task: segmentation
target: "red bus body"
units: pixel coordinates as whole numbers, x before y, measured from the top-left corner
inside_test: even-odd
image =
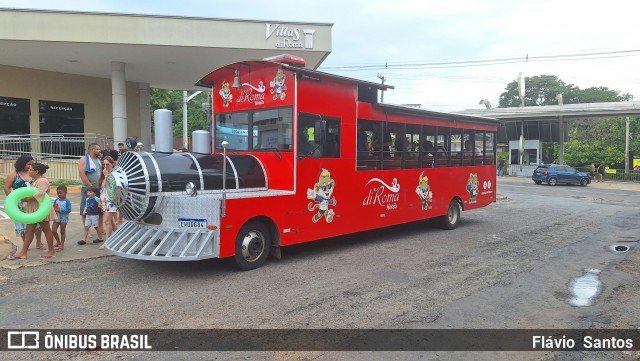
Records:
[[[161,110],[156,120],[156,139],[166,139],[156,146],[156,152],[126,152],[118,161],[118,165],[107,178],[106,194],[127,220],[105,243],[105,248],[115,255],[143,260],[184,261],[231,257],[241,270],[260,268],[273,249],[279,253],[279,247],[436,217],[440,220],[444,228],[453,229],[458,223],[460,211],[483,207],[495,201],[496,172],[495,159],[497,121],[493,119],[436,112],[378,103],[378,93],[392,87],[332,75],[268,60],[241,62],[222,67],[203,78],[198,84],[213,89],[213,134],[194,137],[193,152],[172,152],[171,135],[158,129],[171,129],[171,117],[163,117],[168,111]],[[204,138],[204,148],[195,138]],[[208,142],[213,139],[213,154]]]
[[[449,205],[456,200],[464,211],[489,205],[496,200],[495,136],[497,121],[493,119],[435,112],[377,103],[377,92],[391,87],[337,76],[270,61],[246,61],[220,68],[203,78],[198,85],[211,85],[213,92],[213,125],[214,153],[222,152],[221,143],[229,133],[219,120],[234,112],[249,112],[255,117],[259,112],[270,109],[291,109],[292,125],[289,136],[275,133],[288,131],[277,127],[271,140],[253,131],[247,142],[270,142],[274,149],[229,149],[230,154],[251,154],[261,161],[266,173],[268,191],[261,195],[226,199],[226,216],[220,220],[220,257],[234,257],[239,229],[252,220],[263,222],[270,231],[274,248],[447,215]],[[442,136],[450,140],[447,156],[441,156],[439,164],[419,159],[426,150],[390,151],[359,156],[357,134],[359,122],[374,126],[384,123],[387,129],[404,129],[404,133],[396,130],[396,139],[419,139],[416,132],[434,129],[450,132]],[[333,133],[324,135],[333,143],[331,156],[302,156],[300,147],[301,127],[301,114],[316,120],[331,119],[334,124]],[[483,135],[481,140],[475,139],[475,144],[481,146],[471,156],[471,160],[462,155],[462,137],[458,145],[452,133]],[[315,147],[329,148],[313,139]],[[269,119],[264,122],[278,123],[281,119]],[[314,130],[313,137],[323,136]],[[450,150],[460,146],[459,153]]]

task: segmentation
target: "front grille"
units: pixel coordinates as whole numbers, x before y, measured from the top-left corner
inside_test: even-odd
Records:
[[[149,173],[142,156],[136,152],[126,152],[118,159],[118,166],[109,176],[107,180],[107,193],[109,197],[116,205],[122,216],[128,220],[140,220],[150,212],[149,206],[151,201],[150,186],[150,180]]]

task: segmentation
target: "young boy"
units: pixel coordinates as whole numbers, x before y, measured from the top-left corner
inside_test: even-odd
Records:
[[[86,217],[85,216],[84,232],[84,236],[83,240],[77,242],[80,245],[85,245],[89,234],[90,227],[94,227],[98,235],[97,236],[98,239],[94,240],[93,243],[99,243],[104,241],[101,239],[102,235],[99,230],[99,217],[101,206],[101,201],[97,196],[98,192],[98,188],[94,186],[88,188],[86,192],[87,197],[83,213]]]
[[[64,250],[64,246],[66,235],[66,228],[69,218],[69,214],[71,211],[71,202],[67,198],[67,187],[63,185],[59,185],[56,190],[58,196],[53,205],[54,210],[57,215],[57,220],[53,220],[52,230],[53,236],[56,242],[55,247],[56,252]],[[60,229],[60,233],[58,235],[58,228]]]

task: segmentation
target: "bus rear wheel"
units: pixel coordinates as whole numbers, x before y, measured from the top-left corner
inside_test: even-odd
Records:
[[[235,264],[239,269],[244,271],[256,269],[262,266],[268,258],[271,248],[271,236],[268,229],[262,222],[254,221],[250,221],[242,227],[236,238],[236,243],[234,260]]]
[[[447,214],[438,218],[438,221],[440,228],[450,230],[455,229],[459,223],[461,211],[459,202],[454,199],[449,203]]]

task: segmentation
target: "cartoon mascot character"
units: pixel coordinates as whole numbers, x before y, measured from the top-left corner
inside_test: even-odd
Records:
[[[227,108],[230,102],[231,102],[233,97],[229,88],[229,83],[223,81],[219,94],[223,100],[223,107]]]
[[[274,95],[273,100],[280,98],[280,100],[284,100],[286,95],[285,90],[288,88],[284,85],[285,81],[285,75],[281,67],[277,72],[274,80],[270,82],[271,89],[270,93]]]
[[[337,203],[335,197],[331,198],[335,187],[335,181],[332,179],[328,170],[322,169],[318,182],[315,184],[313,189],[307,189],[307,198],[316,202],[316,204],[309,202],[307,210],[312,211],[318,207],[318,212],[313,216],[312,220],[315,224],[324,216],[327,223],[331,223],[335,214],[333,210],[329,209],[329,206],[335,206]]]
[[[470,174],[470,175],[466,188],[470,195],[470,198],[469,203],[475,203],[479,190],[479,184],[478,177],[477,173],[475,174]]]
[[[432,202],[432,192],[430,191],[430,187],[428,183],[428,177],[424,176],[424,172],[422,172],[419,177],[419,183],[416,189],[416,192],[420,198],[422,202],[422,210],[428,210],[428,202]]]

